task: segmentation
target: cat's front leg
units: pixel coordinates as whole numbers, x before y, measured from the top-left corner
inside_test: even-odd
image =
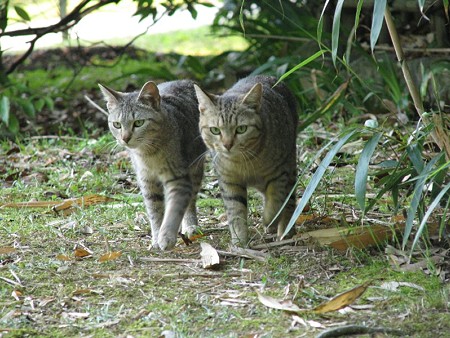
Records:
[[[264,194],[265,200],[263,216],[263,224],[268,233],[277,233],[277,239],[281,238],[283,234],[295,208],[295,194],[292,194],[289,199],[283,210],[280,211],[287,197],[295,183],[287,174],[281,176],[276,180],[269,183]],[[293,227],[287,235],[286,238],[292,237],[295,233],[295,229]]]
[[[167,250],[171,249],[175,246],[181,222],[191,199],[193,194],[192,189],[192,184],[188,175],[168,180],[165,184],[166,200],[166,208],[158,238],[158,244],[161,250]]]
[[[244,185],[224,180],[220,182],[222,196],[226,210],[227,220],[230,229],[232,246],[247,247],[249,242],[248,236],[247,213],[247,189]]]
[[[152,241],[152,245],[154,248],[158,248],[158,237],[163,219],[164,211],[164,194],[163,187],[161,182],[148,179],[141,179],[140,182],[141,190],[149,219],[150,221]]]

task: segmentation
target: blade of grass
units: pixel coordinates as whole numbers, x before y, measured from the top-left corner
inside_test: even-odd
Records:
[[[355,175],[355,196],[358,204],[363,213],[365,212],[366,190],[368,171],[370,160],[377,145],[383,133],[379,132],[373,135],[366,144],[363,149],[360,155],[357,165]]]
[[[288,233],[295,223],[296,219],[299,217],[307,203],[316,189],[324,174],[330,163],[336,154],[341,148],[356,132],[356,130],[352,130],[339,140],[327,154],[319,165],[306,188],[300,201],[295,210],[293,215],[290,220],[281,239]]]

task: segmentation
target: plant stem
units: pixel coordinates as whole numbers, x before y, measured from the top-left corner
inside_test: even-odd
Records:
[[[387,6],[385,12],[385,20],[393,45],[397,58],[400,63],[404,78],[408,87],[409,92],[413,100],[417,112],[425,125],[434,124],[434,127],[431,133],[433,139],[441,150],[445,151],[447,160],[450,160],[450,139],[448,130],[442,120],[442,116],[440,114],[436,113],[432,115],[432,122],[425,113],[423,103],[416,85],[413,80],[407,63],[404,57],[403,51],[397,31],[389,9]]]

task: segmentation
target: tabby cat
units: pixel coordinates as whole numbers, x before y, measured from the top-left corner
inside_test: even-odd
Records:
[[[203,175],[203,161],[206,148],[200,136],[198,127],[199,119],[198,105],[192,81],[185,80],[162,83],[158,87],[152,82],[146,82],[139,92],[121,93],[100,85],[109,112],[108,121],[110,130],[119,144],[126,147],[131,158],[150,221],[153,246],[165,250],[173,248],[176,242],[179,229],[182,223],[182,232],[188,235],[192,234],[197,226],[197,221],[195,201]]]
[[[296,182],[296,129],[298,122],[295,98],[285,85],[279,84],[274,87],[277,78],[265,76],[254,76],[242,79],[220,96],[206,93],[195,85],[200,113],[199,125],[202,138],[212,154],[214,167],[218,174],[221,191],[224,202],[233,245],[247,246],[249,241],[247,222],[247,187],[253,187],[262,192],[264,199],[263,224],[270,233],[276,232],[279,239],[283,234],[295,208],[295,194],[292,194],[281,214],[274,220]],[[288,235],[294,235],[292,230]]]

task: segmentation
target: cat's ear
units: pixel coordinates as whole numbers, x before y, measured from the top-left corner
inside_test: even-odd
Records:
[[[204,113],[208,108],[209,107],[213,107],[216,96],[215,95],[204,92],[201,88],[194,84],[194,87],[199,105],[199,109],[200,113]]]
[[[257,111],[259,111],[261,103],[262,93],[262,84],[260,83],[256,83],[244,97],[242,100],[241,104],[244,104],[251,107]]]
[[[138,97],[137,101],[138,100],[144,103],[151,105],[154,109],[159,110],[160,106],[160,102],[161,100],[158,87],[157,86],[154,82],[150,81],[145,83],[140,91]]]
[[[102,93],[107,104],[108,109],[110,109],[116,105],[118,104],[118,100],[122,97],[122,93],[116,91],[103,85],[99,84],[98,85]]]

